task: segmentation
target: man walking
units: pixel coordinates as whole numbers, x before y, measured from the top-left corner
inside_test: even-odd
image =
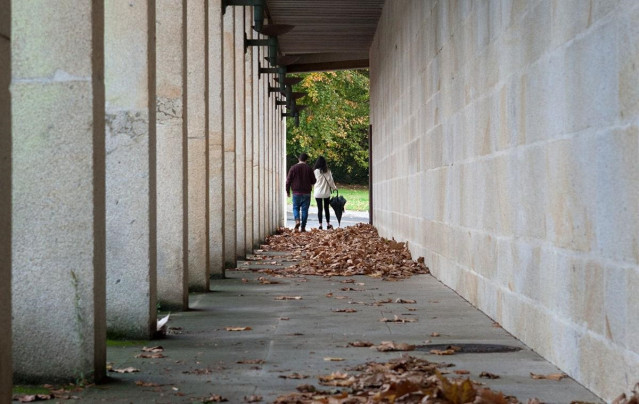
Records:
[[[300,207],[301,209],[301,231],[305,233],[308,214],[308,209],[310,204],[312,187],[316,180],[312,168],[306,164],[308,157],[307,153],[303,153],[299,156],[298,163],[292,166],[287,174],[286,187],[287,196],[290,196],[291,188],[293,192],[292,202],[293,204],[293,211],[295,222],[295,232],[300,228]]]

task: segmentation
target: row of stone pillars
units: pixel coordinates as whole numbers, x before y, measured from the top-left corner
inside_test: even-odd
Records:
[[[154,335],[158,304],[168,311],[188,308],[188,291],[208,291],[210,277],[223,277],[225,268],[233,265],[285,221],[283,186],[285,171],[285,127],[274,98],[268,95],[268,81],[257,73],[260,50],[256,47],[244,52],[243,35],[258,38],[251,29],[252,9],[232,6],[222,15],[221,0],[163,0],[49,1],[43,2],[0,0],[0,321],[0,402],[10,395],[12,374],[16,381],[67,380],[84,377],[100,379],[105,373],[107,335],[146,340]]]

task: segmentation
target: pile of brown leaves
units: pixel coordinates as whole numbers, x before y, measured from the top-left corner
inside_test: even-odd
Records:
[[[300,260],[296,265],[281,269],[288,273],[298,275],[344,276],[363,275],[389,280],[405,278],[415,274],[423,274],[430,273],[421,256],[416,262],[411,259],[411,255],[405,243],[385,239],[380,237],[373,225],[359,224],[330,231],[313,231],[302,233],[297,233],[290,229],[283,228],[279,229],[277,234],[268,237],[263,249],[267,251],[288,251],[293,253],[293,258]]]
[[[335,403],[430,403],[449,404],[478,403],[509,404],[518,402],[515,398],[505,396],[500,392],[481,387],[467,378],[454,380],[444,377],[439,369],[450,365],[430,362],[426,360],[407,356],[384,363],[371,362],[353,369],[362,373],[350,375],[348,373],[336,372],[319,378],[321,385],[348,389],[339,392],[319,391],[312,386],[305,385],[298,388],[301,392],[281,396],[276,399],[276,404]]]

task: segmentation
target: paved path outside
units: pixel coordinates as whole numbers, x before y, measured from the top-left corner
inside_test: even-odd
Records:
[[[200,402],[213,394],[221,395],[233,403],[243,403],[248,395],[261,395],[264,402],[271,402],[279,395],[294,391],[300,384],[312,384],[321,389],[317,377],[370,361],[385,361],[400,356],[401,352],[380,352],[366,348],[347,347],[347,343],[358,340],[402,342],[421,345],[473,343],[500,344],[521,348],[518,352],[498,353],[467,353],[448,356],[437,356],[428,353],[429,349],[409,353],[435,362],[448,362],[456,365],[450,370],[467,369],[471,378],[524,401],[535,396],[547,403],[568,403],[572,401],[601,402],[598,398],[570,378],[557,381],[531,379],[530,373],[547,374],[559,372],[557,368],[540,357],[430,275],[419,275],[403,281],[391,282],[362,276],[354,277],[355,283],[342,283],[346,278],[337,277],[327,278],[315,277],[281,278],[250,271],[246,268],[278,268],[289,264],[286,254],[280,253],[258,263],[239,264],[243,271],[227,271],[228,279],[214,281],[211,292],[190,295],[190,311],[172,314],[169,324],[173,333],[161,340],[114,345],[108,348],[108,360],[116,368],[135,367],[140,373],[122,374],[110,373],[111,381],[78,394],[83,402],[152,403],[179,403]],[[143,346],[162,345],[166,358],[152,359],[134,358]],[[415,299],[417,304],[400,304],[366,305],[385,299]],[[391,318],[395,315],[418,320],[411,323],[386,323],[378,321],[383,317]],[[482,370],[499,375],[500,379],[490,380],[478,378]],[[257,279],[263,276],[281,283],[264,285]],[[349,307],[356,309],[357,313],[339,313],[332,310]],[[251,327],[245,331],[227,331],[225,327]],[[301,300],[275,300],[284,296],[300,296]],[[283,378],[294,373],[309,377],[305,379]],[[138,386],[134,382],[155,383],[160,386]],[[340,362],[325,361],[326,357],[343,358]],[[265,361],[261,363],[238,363],[243,361]],[[346,286],[356,290],[343,291]]]
[[[367,211],[366,212],[346,210],[343,214],[341,221],[341,227],[350,226],[359,223],[369,223],[369,215]],[[319,224],[316,206],[309,206],[309,214],[307,224],[307,229],[314,228],[318,228]],[[292,211],[292,205],[287,205],[287,218],[286,227],[293,228],[295,224]],[[331,223],[336,229],[338,226],[337,220],[331,207],[330,214],[331,212]],[[326,228],[326,220],[324,217],[323,227]]]

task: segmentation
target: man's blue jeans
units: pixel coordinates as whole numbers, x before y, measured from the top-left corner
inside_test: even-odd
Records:
[[[305,194],[301,195],[293,194],[292,200],[293,206],[293,213],[295,221],[300,221],[300,207],[301,209],[301,227],[305,228],[307,222],[309,205],[310,207],[311,195],[309,194]]]

